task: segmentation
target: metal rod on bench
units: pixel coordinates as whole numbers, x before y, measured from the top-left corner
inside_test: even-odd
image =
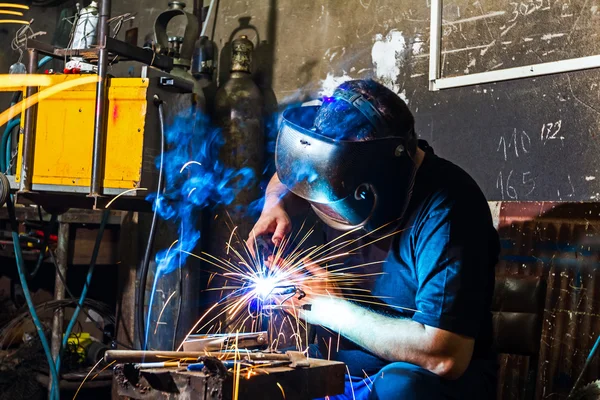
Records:
[[[25,110],[24,134],[23,141],[23,149],[21,173],[21,180],[19,188],[21,192],[30,192],[32,188],[33,160],[34,154],[35,130],[35,123],[37,106],[33,105]],[[38,52],[36,49],[28,49],[29,60],[28,63],[28,73],[33,74],[37,72]],[[27,99],[29,98],[37,92],[37,87],[33,86],[28,86],[26,92]]]
[[[108,103],[108,85],[107,78],[108,58],[107,39],[109,32],[108,20],[111,12],[111,0],[103,0],[100,2],[98,28],[98,43],[99,47],[98,60],[98,73],[99,79],[97,84],[96,95],[94,134],[92,165],[92,171],[90,187],[90,196],[97,197],[103,194],[103,186],[105,163],[105,147],[107,131],[107,125],[106,114]]]

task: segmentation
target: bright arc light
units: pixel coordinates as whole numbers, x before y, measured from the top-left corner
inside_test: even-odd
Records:
[[[275,276],[266,276],[264,277],[259,277],[256,281],[254,285],[254,290],[258,297],[262,299],[266,298],[273,292],[274,288],[278,285],[279,281]]]

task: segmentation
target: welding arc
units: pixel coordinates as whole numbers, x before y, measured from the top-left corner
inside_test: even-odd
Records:
[[[156,234],[156,227],[158,215],[158,204],[160,192],[162,191],[163,181],[164,158],[165,146],[165,131],[164,104],[162,100],[155,94],[154,102],[158,109],[159,121],[161,136],[160,162],[156,198],[154,204],[154,208],[148,240],[143,259],[140,271],[140,283],[137,294],[137,321],[140,346],[143,351],[146,347],[146,330],[144,318],[145,312],[144,304],[145,302],[145,293],[149,268],[150,258]]]

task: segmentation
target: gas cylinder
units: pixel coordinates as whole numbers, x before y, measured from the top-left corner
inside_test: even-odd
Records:
[[[74,49],[86,49],[91,47],[96,44],[97,29],[99,14],[98,5],[96,1],[92,1],[88,6],[80,10],[76,21],[75,30],[72,47]]]
[[[238,249],[240,253],[245,254],[240,242],[246,239],[257,217],[248,207],[261,197],[260,183],[264,161],[264,126],[262,118],[263,99],[260,91],[251,76],[253,44],[246,36],[242,36],[232,42],[231,66],[229,79],[216,91],[214,109],[214,121],[222,130],[224,143],[220,151],[220,161],[227,168],[231,168],[237,171],[245,167],[251,168],[255,179],[239,192],[231,204],[218,206],[213,210],[214,216],[209,219],[210,227],[209,235],[205,235],[205,244],[209,253],[220,258],[231,259],[233,252],[226,252],[226,246],[235,228],[235,235],[231,241],[231,246]],[[207,305],[218,301],[219,292],[213,291],[204,296]],[[227,284],[216,275],[210,285],[216,287]],[[253,322],[248,320],[246,328],[250,329]],[[227,326],[231,321],[221,321]],[[211,266],[207,265],[205,269],[211,270]]]
[[[247,207],[261,196],[259,184],[262,173],[264,161],[264,147],[263,100],[260,90],[253,80],[251,73],[252,65],[253,43],[244,35],[232,41],[232,59],[229,79],[218,90],[215,97],[215,122],[222,130],[224,142],[220,155],[221,160],[226,167],[238,170],[245,167],[251,168],[254,172],[255,179],[253,184],[241,191],[234,201],[227,209],[229,215],[238,233],[243,237],[247,236],[255,221],[253,217],[247,213]],[[222,231],[223,237],[228,238],[230,234],[230,230],[226,228]]]

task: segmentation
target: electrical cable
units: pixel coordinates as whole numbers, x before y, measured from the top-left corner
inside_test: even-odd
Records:
[[[172,344],[172,350],[175,351],[176,347],[177,333],[179,328],[180,318],[182,308],[183,290],[183,275],[181,261],[181,257],[179,257],[178,278],[178,286],[179,286],[178,290],[179,294],[178,303],[178,308],[174,325]],[[180,231],[182,232],[184,231],[183,226],[183,220],[180,225],[182,225]],[[181,251],[181,240],[180,242],[180,253]]]
[[[72,302],[77,304],[77,297],[75,297],[68,287],[66,278],[65,277],[60,270],[53,250],[49,248],[48,252],[56,269],[56,272]],[[88,319],[93,322],[100,331],[104,331],[104,327],[99,324],[96,319],[92,317],[86,309],[86,307],[82,307],[81,311],[85,314]],[[124,344],[118,341],[114,337],[110,337],[111,341],[127,349],[133,349],[132,347]],[[87,303],[91,301],[89,298],[84,301]],[[112,323],[116,323],[115,319]]]
[[[142,350],[146,349],[145,326],[144,319],[145,313],[145,292],[149,268],[150,258],[155,239],[158,214],[159,201],[159,197],[162,187],[164,163],[165,141],[165,129],[164,106],[163,102],[156,94],[153,101],[158,108],[159,121],[161,136],[161,144],[159,168],[159,173],[156,197],[154,203],[154,208],[148,240],[143,259],[140,271],[140,282],[137,294],[137,316],[138,333],[140,344]]]
[[[580,383],[583,377],[585,372],[589,366],[600,346],[600,334],[596,340],[596,341],[585,362],[583,367],[574,384],[567,398],[567,400],[571,399],[576,392],[576,390]]]
[[[13,129],[19,126],[21,121],[19,116],[18,118],[12,120],[8,123],[4,132],[2,136],[0,151],[0,172],[6,172],[8,168],[8,164],[9,160],[6,157],[6,150],[9,145],[10,147],[10,137],[11,139]]]
[[[104,210],[92,253],[90,264],[84,285],[75,310],[65,332],[64,333],[61,347],[56,359],[56,370],[60,372],[61,354],[67,346],[69,337],[77,321],[80,310],[81,310],[90,285],[97,259],[103,234],[110,214],[110,210]]]
[[[20,116],[10,120],[2,136],[2,139],[0,147],[0,172],[6,173],[9,167],[10,159],[10,149],[9,145],[13,130],[20,125]],[[22,93],[21,91],[17,91],[13,93],[10,107],[12,107],[19,102]],[[49,56],[44,56],[38,63],[37,68],[40,69],[49,62],[52,61],[53,58]]]
[[[58,218],[57,214],[52,214],[49,222],[46,226],[44,230],[44,236],[42,244],[36,265],[32,272],[28,273],[28,278],[30,279],[34,278],[37,274],[43,262],[47,255],[48,241],[51,231],[53,227],[56,223]],[[40,207],[38,205],[38,211],[40,214],[40,221],[43,222],[41,215]]]
[[[11,230],[15,255],[19,277],[28,308],[46,356],[53,384],[51,388],[50,399],[59,399],[59,394],[57,394],[57,386],[59,381],[56,364],[54,362],[48,341],[45,335],[44,329],[35,310],[35,306],[31,297],[26,277],[26,273],[18,235],[18,226],[12,195],[7,199],[7,207],[11,226]]]
[[[38,63],[38,64],[37,68],[39,69],[41,68],[49,62],[53,60],[53,58],[49,56],[44,56]]]
[[[203,26],[201,32],[200,36],[205,36],[206,31],[209,23],[210,18],[213,8],[215,1],[216,0],[211,0],[211,2],[209,6],[206,18]]]

